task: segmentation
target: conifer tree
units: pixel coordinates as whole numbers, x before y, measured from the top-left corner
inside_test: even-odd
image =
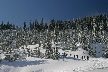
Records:
[[[23,28],[25,31],[26,27],[26,22],[24,20],[24,24]]]
[[[1,24],[1,29],[3,29],[3,23],[4,25],[3,20]]]

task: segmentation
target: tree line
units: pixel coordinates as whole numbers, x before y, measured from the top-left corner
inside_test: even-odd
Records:
[[[59,31],[68,29],[79,30],[80,29],[82,31],[86,29],[91,30],[93,30],[93,26],[95,26],[96,31],[99,31],[100,29],[103,30],[108,31],[108,17],[107,19],[108,16],[105,14],[99,14],[101,15],[93,16],[87,16],[83,18],[79,18],[71,20],[64,20],[66,21],[61,20],[57,20],[57,21],[53,19],[49,21],[51,22],[48,24],[49,23],[44,23],[44,19],[43,17],[40,23],[39,23],[37,19],[34,21],[32,23],[30,19],[29,27],[28,28],[31,30],[43,31],[48,29],[48,30],[52,31],[56,28],[54,27],[58,28]],[[19,27],[17,26],[16,26],[8,21],[6,24],[2,21],[2,23],[0,25],[0,30],[15,29]],[[26,22],[24,20],[23,27],[22,27],[25,31],[27,28],[27,26]]]

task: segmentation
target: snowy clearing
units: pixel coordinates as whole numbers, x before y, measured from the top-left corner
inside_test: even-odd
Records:
[[[89,56],[87,51],[83,50],[82,48],[78,48],[77,51],[71,51],[67,50],[65,51],[68,55],[64,60],[64,62],[62,58],[58,60],[46,59],[42,59],[34,57],[27,57],[26,60],[20,61],[9,62],[4,60],[2,62],[0,66],[0,72],[85,72],[83,71],[88,72],[95,72],[93,71],[97,72],[96,71],[100,72],[97,69],[108,68],[108,59],[100,58],[95,58],[89,57],[91,58],[87,61],[86,59],[85,61],[86,57],[83,61],[81,58],[81,56]],[[74,55],[78,55],[79,56],[78,58],[74,58]],[[64,50],[63,52],[60,48],[59,51],[60,53],[64,52]],[[29,47],[33,47],[33,45],[29,45]],[[36,46],[35,44],[34,46]],[[71,53],[71,57],[70,55]],[[108,69],[104,69],[106,70]]]

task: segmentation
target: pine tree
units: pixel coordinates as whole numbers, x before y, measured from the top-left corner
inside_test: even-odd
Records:
[[[34,29],[32,27],[31,19],[30,21],[30,30]]]
[[[33,24],[32,28],[35,29],[35,25],[33,20]]]
[[[2,22],[0,26],[0,29],[2,29],[3,21]]]
[[[24,20],[24,24],[23,28],[25,31],[26,27],[26,22]]]

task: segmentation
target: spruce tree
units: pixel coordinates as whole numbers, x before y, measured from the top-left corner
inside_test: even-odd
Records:
[[[24,20],[24,24],[23,28],[25,31],[26,27],[26,22]]]

